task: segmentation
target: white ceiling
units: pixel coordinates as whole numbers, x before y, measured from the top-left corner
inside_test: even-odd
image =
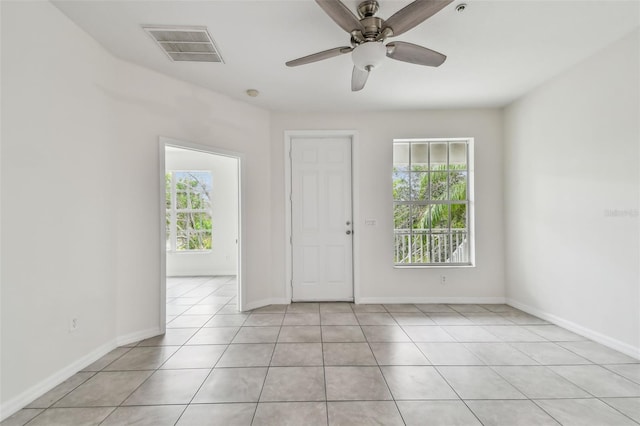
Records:
[[[545,81],[640,26],[640,0],[617,1],[609,0],[592,1],[458,0],[425,22],[397,38],[442,52],[449,57],[440,68],[423,67],[388,59],[372,73],[364,90],[354,93],[350,91],[351,57],[346,55],[294,68],[283,65],[288,60],[331,48],[349,44],[349,35],[338,27],[313,0],[297,0],[123,1],[74,1],[52,0],[57,7],[116,56],[173,77],[190,82],[267,109],[281,111],[346,111],[485,107],[503,106]],[[217,45],[226,63],[183,63],[170,61],[142,28],[142,24],[206,26]],[[380,0],[379,16],[386,18],[410,2],[406,0]],[[260,97],[250,99],[244,92],[251,87],[260,90]],[[463,1],[469,4],[463,13],[456,12],[455,6]],[[358,0],[344,0],[354,13]]]

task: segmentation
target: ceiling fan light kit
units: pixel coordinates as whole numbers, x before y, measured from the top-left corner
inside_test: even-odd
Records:
[[[371,69],[375,68],[382,63],[387,53],[387,48],[380,42],[373,41],[371,42],[366,42],[356,46],[352,52],[352,59],[355,66],[362,70],[371,71]]]
[[[359,91],[365,86],[369,73],[375,68],[382,64],[385,56],[395,60],[426,66],[438,67],[446,60],[446,56],[440,53],[424,47],[410,43],[399,41],[388,43],[385,47],[384,43],[387,38],[397,36],[415,27],[441,10],[454,0],[416,0],[400,10],[386,20],[375,16],[379,8],[378,0],[365,0],[358,5],[358,18],[339,0],[316,0],[316,2],[334,22],[351,36],[351,46],[346,46],[330,49],[286,62],[287,66],[292,67],[315,62],[351,52],[354,65],[351,85],[352,91]]]

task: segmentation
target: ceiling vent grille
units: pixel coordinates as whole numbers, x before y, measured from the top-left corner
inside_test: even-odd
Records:
[[[175,27],[153,26],[143,26],[144,30],[153,38],[172,61],[201,62],[211,62],[224,63],[224,62],[213,40],[205,27]]]

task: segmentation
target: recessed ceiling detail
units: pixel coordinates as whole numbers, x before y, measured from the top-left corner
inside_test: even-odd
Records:
[[[211,62],[224,63],[224,62],[213,40],[205,27],[194,26],[190,27],[154,26],[143,26],[143,29],[153,38],[172,61],[199,62]]]

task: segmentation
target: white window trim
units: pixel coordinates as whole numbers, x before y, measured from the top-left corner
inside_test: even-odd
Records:
[[[444,268],[472,268],[476,266],[475,257],[475,193],[474,189],[475,177],[475,154],[474,149],[475,141],[473,137],[456,137],[454,138],[403,138],[393,139],[393,143],[437,142],[450,142],[463,141],[468,142],[467,149],[467,212],[469,251],[469,262],[461,263],[417,263],[399,264],[394,262],[392,266],[397,269]],[[392,233],[394,233],[392,239],[395,240],[395,227],[392,221]],[[443,204],[453,204],[448,200],[444,200]],[[392,171],[393,169],[393,157],[392,159]],[[394,199],[392,205],[396,205]]]

